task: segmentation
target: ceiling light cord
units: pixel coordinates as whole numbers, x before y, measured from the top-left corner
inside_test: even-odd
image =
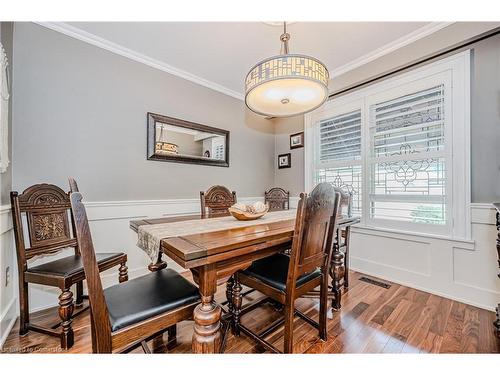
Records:
[[[289,46],[288,42],[290,38],[290,34],[286,32],[286,22],[284,22],[283,24],[284,26],[284,30],[282,35],[281,33],[280,39],[282,43],[280,54],[289,54]]]

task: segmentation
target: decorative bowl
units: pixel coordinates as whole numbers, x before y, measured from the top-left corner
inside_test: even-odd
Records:
[[[260,202],[254,203],[256,204],[250,205],[236,204],[230,207],[228,210],[232,216],[241,221],[255,220],[265,215],[269,211],[269,206]]]
[[[178,153],[178,145],[172,143],[164,142],[156,142],[155,149],[155,153],[159,155],[179,154]]]

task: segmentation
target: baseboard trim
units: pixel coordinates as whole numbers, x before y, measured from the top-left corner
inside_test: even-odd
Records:
[[[350,270],[366,275],[372,276],[377,278],[399,284],[403,286],[411,288],[422,291],[427,293],[432,294],[455,301],[490,311],[496,311],[493,307],[476,302],[439,291],[433,290],[414,283],[399,280],[397,277],[386,277],[388,276],[376,272],[368,271],[363,270],[362,268],[350,266]]]
[[[3,348],[4,344],[6,340],[13,328],[15,323],[18,318],[18,314],[14,314],[5,331],[1,337],[0,338],[0,348],[4,349]],[[15,309],[15,305],[17,301],[17,298],[13,297],[9,302],[6,309],[2,312],[2,314],[0,318],[0,327],[2,322],[3,322],[5,317],[8,313],[14,306]]]
[[[4,345],[14,326],[18,318],[17,316],[13,318],[7,327],[7,328],[4,334],[0,339],[0,348],[3,349]]]

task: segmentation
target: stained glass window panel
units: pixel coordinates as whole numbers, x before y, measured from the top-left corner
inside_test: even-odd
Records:
[[[446,169],[444,153],[445,145],[445,96],[444,85],[438,85],[414,93],[371,105],[370,110],[370,150],[371,157],[369,165],[369,183],[370,218],[436,224],[446,224]]]
[[[362,201],[362,169],[360,165],[354,166],[340,167],[320,169],[316,171],[315,183],[329,182],[334,186],[340,188],[346,192],[352,194],[352,214],[359,216],[361,215]],[[345,210],[342,214],[348,214]]]
[[[371,122],[370,126],[371,136],[371,156],[378,157],[401,155],[408,155],[421,152],[440,151],[444,150],[444,84],[435,87],[374,105],[371,109]]]

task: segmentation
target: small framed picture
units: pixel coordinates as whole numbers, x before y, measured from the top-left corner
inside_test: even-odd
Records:
[[[292,149],[304,147],[304,132],[299,132],[301,133],[298,133],[290,135],[290,149]]]
[[[285,154],[282,154],[278,155],[278,167],[279,169],[286,168],[290,168],[291,166],[291,154],[289,153]]]

